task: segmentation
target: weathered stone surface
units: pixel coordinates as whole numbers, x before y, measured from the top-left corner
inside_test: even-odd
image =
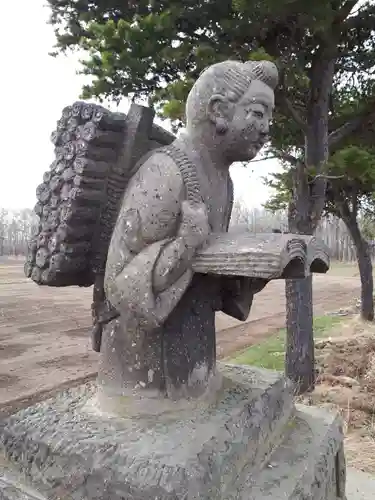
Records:
[[[226,233],[233,205],[233,187],[228,170],[233,162],[252,160],[267,141],[274,105],[274,90],[278,81],[278,68],[270,61],[244,62],[228,60],[208,67],[199,77],[191,89],[186,104],[186,130],[168,146],[153,153],[145,159],[127,186],[109,247],[104,281],[105,297],[118,314],[108,318],[109,324],[104,328],[100,351],[99,382],[102,392],[120,400],[124,393],[137,387],[141,398],[151,391],[172,400],[201,397],[208,391],[216,370],[216,358],[214,320],[215,312],[220,310],[244,321],[249,313],[254,294],[266,284],[264,279],[254,290],[252,280],[244,277],[233,295],[232,278],[194,273],[192,267],[196,253],[203,247],[211,233]]]
[[[48,500],[37,492],[33,492],[25,487],[24,485],[19,483],[18,481],[14,481],[6,476],[2,478],[0,476],[0,500]]]
[[[198,252],[192,268],[199,273],[229,276],[246,276],[252,278],[256,277],[268,280],[280,278],[304,278],[312,272],[326,273],[329,268],[329,249],[323,242],[318,240],[313,236],[298,235],[289,233],[285,234],[269,233],[254,234],[249,232],[245,232],[241,234],[225,233],[213,234],[208,238],[207,246]]]
[[[284,441],[274,452],[270,460],[258,475],[254,476],[251,471],[245,467],[238,479],[231,493],[225,496],[224,500],[294,500],[345,500],[345,485],[346,477],[345,460],[343,452],[343,435],[341,419],[335,415],[319,408],[297,405],[297,411],[286,427]]]
[[[0,455],[0,500],[47,500],[47,499],[28,485],[26,479],[19,474],[14,469],[2,455]]]
[[[120,419],[97,413],[95,405],[91,406],[91,399],[95,394],[95,385],[87,385],[75,390],[66,391],[55,398],[22,411],[2,423],[1,444],[8,458],[17,465],[19,471],[27,475],[36,487],[49,498],[128,500],[135,499],[175,500],[180,499],[221,499],[245,465],[250,475],[257,476],[272,450],[282,441],[284,430],[293,412],[292,388],[282,375],[271,372],[227,365],[222,370],[226,380],[226,387],[216,404],[207,407],[200,403],[184,411],[167,413],[157,419]]]
[[[93,347],[101,353],[98,383],[67,391],[55,398],[22,411],[0,423],[0,441],[6,458],[16,469],[16,478],[10,482],[2,475],[13,500],[23,493],[17,485],[22,475],[49,499],[96,500],[235,500],[277,498],[291,500],[336,500],[343,497],[344,474],[340,427],[326,417],[299,415],[294,419],[293,386],[281,374],[228,365],[216,370],[215,311],[221,311],[243,321],[248,317],[254,296],[274,277],[303,277],[310,258],[305,243],[291,236],[271,235],[272,242],[289,239],[273,260],[265,241],[251,272],[237,271],[245,263],[236,255],[230,268],[228,254],[223,265],[214,262],[218,276],[194,267],[196,257],[214,233],[226,236],[233,204],[233,186],[228,172],[232,162],[252,160],[267,141],[279,70],[271,61],[227,61],[210,66],[200,75],[189,94],[186,105],[186,132],[135,166],[137,158],[157,139],[152,132],[152,111],[139,108],[126,123],[127,135],[123,145],[124,117],[80,103],[65,109],[54,138],[57,159],[39,187],[37,211],[43,218],[38,238],[33,242],[24,272],[38,283],[61,286],[94,284],[93,316],[94,320]],[[272,474],[271,460],[291,463]],[[292,263],[300,271],[288,275]],[[88,175],[87,168],[98,175]]]

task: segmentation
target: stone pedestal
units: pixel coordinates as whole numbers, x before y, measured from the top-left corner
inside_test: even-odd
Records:
[[[220,367],[224,380],[223,389],[210,405],[197,401],[188,408],[172,408],[156,418],[138,417],[120,418],[98,412],[95,405],[96,384],[89,384],[62,393],[55,398],[22,411],[1,423],[0,440],[4,458],[2,480],[7,486],[0,498],[95,500],[249,500],[340,500],[345,498],[345,470],[340,422],[335,417],[315,408],[294,407],[292,386],[280,374],[257,369],[226,365]],[[16,496],[17,490],[25,496]]]

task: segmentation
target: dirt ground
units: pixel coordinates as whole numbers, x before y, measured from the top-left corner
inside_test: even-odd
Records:
[[[375,474],[375,331],[375,325],[362,322],[357,315],[353,315],[331,331],[329,339],[316,341],[316,355],[317,365],[320,372],[314,392],[301,398],[302,403],[338,408],[344,418],[346,437],[345,446],[346,458],[349,465],[368,473]]]
[[[98,355],[91,350],[90,341],[90,318],[91,289],[68,288],[64,289],[55,289],[47,287],[39,287],[23,276],[22,261],[1,261],[0,266],[0,412],[5,413],[45,397],[56,390],[95,377]],[[249,321],[241,323],[222,314],[217,317],[217,340],[219,357],[224,357],[260,341],[284,325],[285,315],[284,282],[272,282],[255,299]],[[359,294],[359,280],[354,266],[334,266],[327,276],[315,276],[314,281],[314,309],[316,315],[336,310],[351,303]]]

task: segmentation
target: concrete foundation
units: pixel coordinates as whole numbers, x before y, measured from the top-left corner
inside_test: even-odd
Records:
[[[21,411],[1,423],[0,442],[4,456],[2,470],[3,492],[0,498],[7,499],[137,500],[267,500],[341,500],[345,498],[345,465],[343,452],[341,423],[336,417],[315,408],[295,407],[293,403],[293,388],[281,374],[253,368],[224,365],[219,368],[224,376],[224,385],[215,402],[208,405],[198,403],[187,409],[171,410],[155,418],[139,417],[120,418],[97,412],[95,404],[96,384],[89,384],[62,393],[55,398]]]

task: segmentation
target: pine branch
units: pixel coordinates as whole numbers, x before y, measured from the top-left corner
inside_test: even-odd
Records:
[[[280,152],[280,153],[262,158],[251,160],[250,164],[251,163],[264,161],[272,159],[277,159],[283,161],[285,161],[293,165],[293,166],[297,165],[298,161],[298,159],[292,155],[286,153]]]
[[[285,115],[290,116],[295,122],[304,134],[308,133],[307,132],[307,124],[305,120],[302,116],[292,104],[286,94],[286,87],[287,89],[286,81],[285,68],[279,68],[280,90],[277,94],[279,107],[280,105]]]
[[[282,161],[288,162],[289,163],[294,166],[294,167],[298,165],[299,161],[296,157],[290,154],[280,152],[276,157]]]
[[[364,111],[358,115],[349,120],[344,124],[336,129],[329,134],[328,143],[330,155],[334,154],[338,150],[340,149],[344,141],[353,133],[357,130],[371,117],[375,117],[375,113],[374,109],[375,103],[375,98],[373,102],[369,102]]]
[[[342,27],[341,24],[347,19],[350,14],[352,10],[358,2],[357,0],[347,0],[342,6],[339,10],[332,24],[333,29],[335,30],[336,28],[337,32],[340,32]]]
[[[345,178],[345,175],[338,175],[340,176],[322,174],[318,174],[312,178],[309,182],[309,184],[312,184],[318,179],[332,180],[336,180]]]
[[[292,104],[290,100],[284,95],[283,94],[282,100],[288,113],[304,133],[305,133],[307,129],[307,125],[304,119]]]

